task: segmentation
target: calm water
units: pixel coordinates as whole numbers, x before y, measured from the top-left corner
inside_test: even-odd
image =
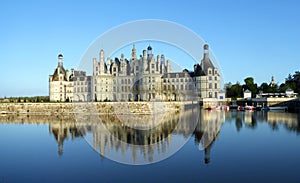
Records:
[[[201,110],[197,111],[189,109],[182,113],[164,116],[162,122],[157,124],[159,116],[154,119],[148,116],[139,116],[132,118],[121,116],[103,116],[97,117],[89,116],[72,118],[67,116],[0,116],[0,183],[7,182],[158,182],[300,182],[299,166],[300,162],[300,115],[288,113],[238,112],[207,111]],[[130,164],[142,164],[143,161],[149,165],[127,165]],[[143,123],[135,123],[139,121],[147,121],[152,124]]]

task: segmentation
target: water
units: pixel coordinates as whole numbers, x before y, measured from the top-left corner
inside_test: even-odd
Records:
[[[169,114],[161,124],[151,123],[151,130],[143,130],[145,124],[140,125],[135,123],[135,128],[128,128],[125,121],[107,116],[98,117],[112,135],[106,136],[99,122],[93,123],[93,117],[83,120],[77,120],[67,116],[0,116],[0,177],[0,183],[5,182],[300,182],[299,170],[300,158],[300,115],[289,113],[239,112],[235,111],[229,112],[200,110],[200,112],[188,110],[181,114]],[[127,165],[130,164],[141,164],[142,161],[148,165]],[[127,161],[120,163],[123,156]],[[183,148],[178,148],[179,144],[183,144]],[[127,122],[132,124],[132,120]]]

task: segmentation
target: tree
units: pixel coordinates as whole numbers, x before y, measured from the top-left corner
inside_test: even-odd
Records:
[[[262,93],[267,93],[269,89],[269,84],[268,84],[265,82],[263,82],[258,89],[258,90],[264,92]]]
[[[238,81],[237,83],[233,85],[230,83],[225,84],[226,92],[228,98],[236,99],[241,97],[242,95],[242,87]]]

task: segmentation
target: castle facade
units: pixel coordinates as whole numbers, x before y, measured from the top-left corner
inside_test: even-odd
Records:
[[[136,54],[136,49],[134,44],[133,46],[130,59],[125,58],[123,53],[120,58],[116,58],[113,60],[105,57],[104,49],[100,51],[98,60],[93,57],[93,76],[87,76],[85,71],[76,71],[72,69],[70,74],[63,66],[63,57],[60,53],[58,57],[58,65],[53,74],[49,76],[49,85],[50,101],[80,101],[84,102],[95,101],[177,101],[198,100],[202,98],[226,99],[220,91],[220,75],[217,68],[214,66],[209,57],[209,46],[205,43],[203,57],[199,64],[195,64],[193,72],[186,69],[181,72],[172,72],[171,67],[171,61],[163,55],[156,55],[152,54],[152,47],[148,46],[147,50],[143,50],[142,55],[138,58]]]

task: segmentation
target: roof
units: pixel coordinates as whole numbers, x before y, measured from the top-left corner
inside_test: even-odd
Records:
[[[208,58],[204,58],[201,63],[201,66],[205,74],[207,74],[208,67],[209,68],[215,69],[213,68],[215,68],[210,59]]]
[[[247,89],[247,90],[244,91],[244,93],[251,93],[251,91]]]
[[[57,80],[56,79],[60,73],[61,74],[64,75],[64,80],[67,81],[66,72],[66,71],[62,65],[59,65],[55,70],[53,76],[53,80]],[[58,72],[59,69],[59,74]]]

